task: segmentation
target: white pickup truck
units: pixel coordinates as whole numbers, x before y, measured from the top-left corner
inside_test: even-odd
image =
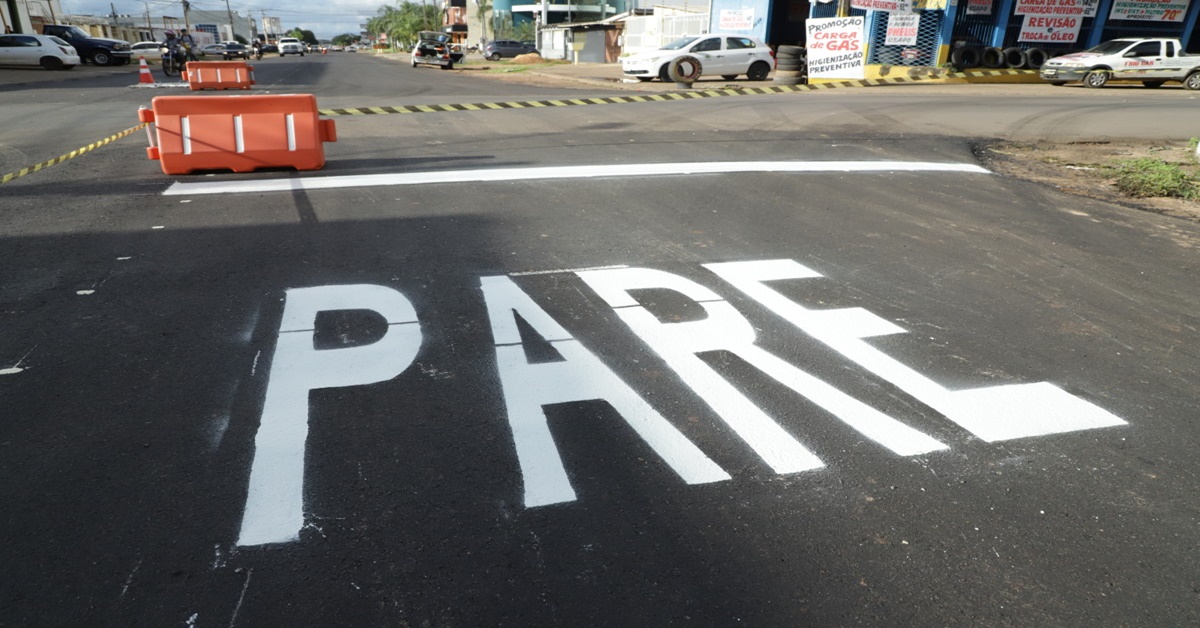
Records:
[[[1049,59],[1041,68],[1040,77],[1054,85],[1062,85],[1072,81],[1082,81],[1085,86],[1095,88],[1103,87],[1111,80],[1139,80],[1147,87],[1156,88],[1168,81],[1180,81],[1187,89],[1200,90],[1200,55],[1187,55],[1177,39],[1157,38],[1124,38],[1108,41],[1086,51]]]

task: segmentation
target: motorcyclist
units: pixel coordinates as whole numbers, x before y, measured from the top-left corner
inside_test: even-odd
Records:
[[[261,43],[258,39],[254,39],[251,45],[252,53],[256,60],[260,60],[262,57],[262,47]]]
[[[184,59],[184,51],[179,38],[173,30],[165,30],[165,41],[161,44],[169,51],[167,52],[181,64]]]

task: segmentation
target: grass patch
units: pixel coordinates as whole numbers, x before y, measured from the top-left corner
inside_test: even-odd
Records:
[[[1200,198],[1200,189],[1196,177],[1177,165],[1152,158],[1136,158],[1115,163],[1116,177],[1116,187],[1122,192],[1130,196],[1143,198],[1160,197],[1169,197],[1193,200]]]

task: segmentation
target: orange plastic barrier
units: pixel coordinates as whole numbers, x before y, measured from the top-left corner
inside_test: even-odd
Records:
[[[148,131],[151,145],[147,149],[148,159],[160,161],[163,172],[170,175],[183,174],[204,170],[231,170],[235,172],[249,172],[263,168],[290,167],[299,170],[315,170],[323,168],[325,161],[323,143],[337,141],[334,120],[319,119],[315,96],[306,94],[288,95],[163,96],[152,99],[151,108],[139,109],[139,121],[154,123],[154,131]]]
[[[253,75],[253,67],[248,65],[245,61],[207,61],[203,62],[186,62],[184,78],[188,81],[190,89],[194,91],[205,89],[250,89],[255,82]]]

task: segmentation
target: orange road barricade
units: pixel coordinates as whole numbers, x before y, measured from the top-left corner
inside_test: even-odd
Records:
[[[290,167],[299,170],[319,170],[325,165],[323,142],[337,141],[334,120],[319,119],[315,96],[307,94],[285,95],[163,96],[152,99],[151,108],[139,109],[139,121],[155,124],[147,130],[151,142],[146,152],[150,160],[159,160],[164,174],[175,175],[204,170],[231,170],[235,172],[249,172],[265,168]]]
[[[204,62],[188,62],[185,66],[185,78],[188,82],[191,90],[214,89],[220,90],[229,89],[250,89],[255,83],[253,72],[253,67],[248,65],[245,61],[206,61]]]

